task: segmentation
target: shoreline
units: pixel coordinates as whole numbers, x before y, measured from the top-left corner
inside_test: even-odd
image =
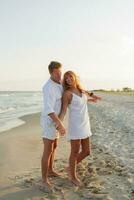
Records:
[[[0,158],[1,156],[0,165],[0,199],[5,200],[9,199],[12,200],[30,200],[61,199],[74,200],[89,199],[96,200],[100,199],[105,200],[132,200],[134,196],[133,195],[133,190],[131,181],[131,177],[129,173],[127,168],[119,162],[118,158],[112,155],[107,151],[105,147],[95,144],[95,139],[93,140],[92,149],[92,155],[83,161],[77,168],[77,172],[84,185],[79,189],[75,187],[69,180],[65,171],[65,167],[67,166],[68,162],[68,158],[70,150],[70,146],[65,137],[60,138],[55,162],[55,166],[58,171],[62,174],[62,178],[50,178],[51,182],[53,182],[56,187],[55,192],[50,194],[45,191],[40,190],[38,184],[41,180],[40,162],[42,153],[42,149],[41,130],[39,121],[39,117],[40,113],[35,113],[37,114],[32,114],[21,117],[26,123],[10,130],[5,133],[0,135]]]
[[[11,121],[9,121],[9,125],[7,125],[5,126],[7,127],[2,130],[0,130],[0,134],[2,134],[7,131],[11,131],[9,130],[16,128],[14,127],[18,127],[24,124],[25,123],[25,119],[24,121],[23,118],[24,116],[24,120],[26,115],[27,116],[35,114],[40,113],[41,113],[40,111],[36,111],[36,112],[25,114],[22,115],[22,116],[18,117],[15,119]],[[97,94],[111,95],[116,96],[132,97],[134,96],[134,92],[128,92],[118,91],[120,92],[116,91],[103,91],[95,90],[94,92]],[[26,92],[28,91],[9,91],[12,92],[16,92],[21,93]],[[35,91],[29,91],[33,93]],[[37,91],[35,92],[39,92],[41,91]],[[6,91],[5,92],[6,94]]]
[[[134,94],[134,90],[133,92],[129,92],[117,91],[93,91],[96,93],[105,94],[109,95],[113,95],[126,96],[132,96],[133,98]]]
[[[35,114],[39,114],[42,112],[35,112],[33,113],[25,114],[19,117],[18,117],[15,119],[9,122],[10,123],[9,127],[8,125],[5,127],[8,127],[3,129],[5,130],[0,130],[0,134],[2,134],[13,129],[23,125],[26,123],[25,119],[27,119],[27,116],[31,116]],[[13,122],[16,121],[16,124],[13,125]]]

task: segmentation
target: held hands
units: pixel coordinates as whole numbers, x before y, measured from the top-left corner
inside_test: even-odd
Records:
[[[64,136],[66,132],[66,131],[62,123],[61,122],[56,124],[55,125],[56,129],[58,130],[61,136]]]

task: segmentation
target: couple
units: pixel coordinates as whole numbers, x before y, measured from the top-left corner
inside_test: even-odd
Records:
[[[87,102],[90,101],[95,102],[101,98],[93,94],[83,89],[82,89],[80,85],[77,77],[73,71],[67,71],[64,75],[62,83],[61,82],[61,74],[62,65],[58,62],[53,61],[49,64],[48,69],[50,74],[50,78],[45,84],[43,88],[43,110],[41,120],[43,131],[42,135],[44,146],[43,154],[41,162],[42,174],[42,182],[44,187],[50,190],[53,187],[49,181],[48,176],[58,176],[58,173],[55,172],[53,167],[56,147],[57,147],[57,141],[60,135],[62,136],[66,134],[65,128],[62,122],[66,113],[68,107],[69,112],[68,133],[68,138],[70,142],[71,146],[71,150],[69,160],[69,165],[67,169],[69,176],[73,184],[77,185],[78,187],[81,183],[76,173],[76,168],[77,164],[83,160],[86,156],[90,155],[91,151],[90,140],[89,138],[92,134],[90,128],[90,124],[88,115]]]

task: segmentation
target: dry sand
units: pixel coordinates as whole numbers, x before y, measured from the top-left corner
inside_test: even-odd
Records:
[[[80,200],[84,199],[95,200],[130,200],[134,199],[134,191],[131,184],[131,177],[126,168],[118,162],[117,158],[111,155],[107,151],[104,147],[100,147],[95,144],[92,145],[92,155],[86,159],[82,163],[77,166],[77,171],[81,180],[84,184],[79,188],[75,187],[69,180],[65,170],[64,170],[68,163],[68,159],[70,148],[69,143],[67,142],[65,137],[60,138],[55,163],[55,167],[58,171],[62,173],[62,177],[58,178],[50,178],[52,183],[56,186],[53,193],[48,193],[44,190],[41,190],[38,185],[41,181],[40,163],[43,145],[42,144],[41,135],[41,131],[39,119],[40,114],[34,114],[28,115],[20,118],[26,122],[25,124],[20,126],[4,132],[0,134],[0,200],[49,200],[47,199],[62,200],[64,199],[69,200]]]

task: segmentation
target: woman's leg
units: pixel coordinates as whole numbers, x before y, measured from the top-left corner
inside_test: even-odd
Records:
[[[71,178],[70,176],[72,182],[76,185],[78,186],[80,185],[80,181],[77,177],[76,172],[77,159],[79,154],[80,144],[80,140],[71,140],[71,151],[69,159],[69,170],[70,174]]]
[[[82,149],[78,156],[77,161],[77,163],[81,162],[83,159],[89,155],[91,155],[91,142],[89,137],[85,139],[81,139],[81,145]]]

